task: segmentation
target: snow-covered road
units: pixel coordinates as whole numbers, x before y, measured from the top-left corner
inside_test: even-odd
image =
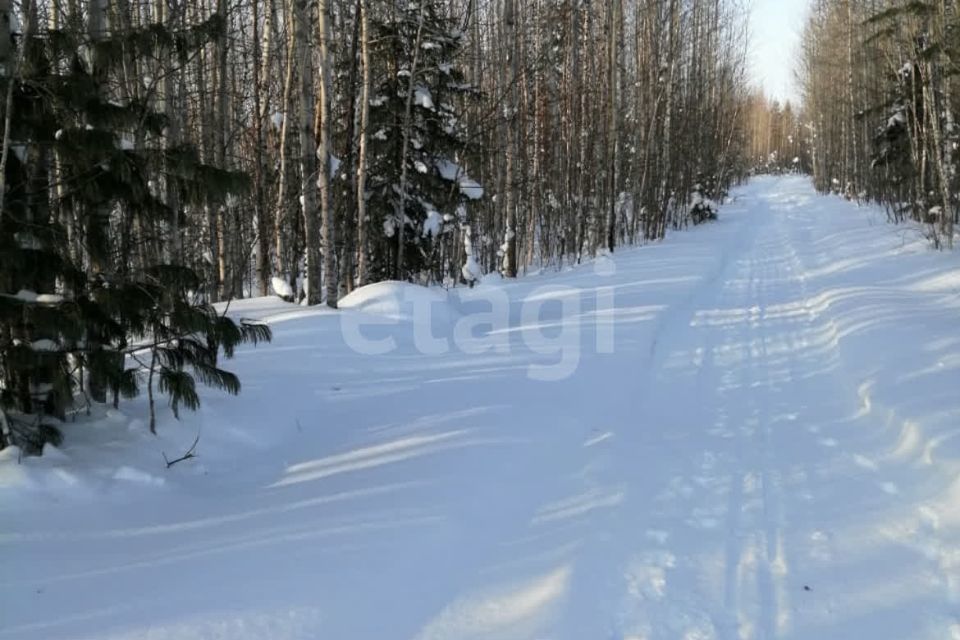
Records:
[[[759,178],[738,191],[717,222],[577,268],[478,288],[474,300],[437,294],[430,337],[408,320],[382,325],[394,289],[385,286],[345,312],[306,311],[259,299],[239,304],[238,311],[271,318],[276,338],[270,346],[243,350],[232,364],[245,385],[239,399],[205,393],[202,411],[179,424],[166,416],[159,440],[144,434],[140,403],[72,428],[62,453],[20,465],[0,459],[0,639],[469,639],[942,639],[960,637],[960,263],[955,255],[931,252],[917,231],[885,225],[881,212],[815,194],[804,178]],[[506,322],[485,333],[461,332],[471,317],[504,305]],[[165,470],[160,451],[182,452],[192,441],[201,428],[200,457]],[[387,354],[358,354],[356,336],[394,342]]]

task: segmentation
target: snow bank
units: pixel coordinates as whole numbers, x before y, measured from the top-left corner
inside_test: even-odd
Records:
[[[499,287],[504,285],[507,281],[499,271],[493,271],[480,277],[480,284],[485,285]]]
[[[386,281],[359,288],[340,300],[338,305],[341,310],[350,310],[372,315],[377,315],[396,320],[407,321],[422,318],[429,314],[433,321],[448,324],[454,322],[457,315],[452,306],[448,294],[441,289],[424,287],[406,282],[394,281]]]
[[[18,447],[9,447],[0,452],[0,494],[12,504],[34,494],[46,497],[53,495],[62,497],[84,495],[88,493],[91,479],[82,472],[71,459],[54,446],[46,444],[41,457],[22,456]]]
[[[235,640],[338,638],[573,640],[600,638],[950,638],[955,634],[960,554],[960,439],[957,256],[902,242],[903,229],[875,223],[884,213],[816,194],[803,178],[756,179],[738,191],[719,224],[536,278],[482,277],[473,317],[443,291],[397,282],[366,286],[343,299],[341,311],[302,308],[274,297],[232,302],[229,313],[277,322],[270,345],[240,348],[230,365],[245,385],[237,399],[202,388],[203,408],[174,421],[162,400],[158,436],[145,431],[145,399],[66,425],[64,447],[20,464],[15,449],[0,453],[1,636],[26,640],[229,638]],[[449,317],[451,308],[479,321],[471,333],[500,332],[506,351],[425,353],[407,340],[419,307]],[[580,363],[571,377],[549,384],[530,379],[529,365],[557,363],[557,351],[538,350],[566,327],[576,326]],[[358,352],[345,343],[341,321],[392,318],[363,335],[395,338],[395,349],[382,356]],[[200,432],[199,457],[167,469],[162,458],[182,455]],[[489,298],[510,307],[508,327],[484,316]],[[597,340],[616,317],[616,349],[603,353]],[[558,305],[557,293],[580,299],[573,312]],[[530,331],[547,339],[527,343]]]
[[[290,284],[286,279],[275,276],[271,280],[272,289],[277,296],[288,299],[292,299],[294,295],[294,291]]]

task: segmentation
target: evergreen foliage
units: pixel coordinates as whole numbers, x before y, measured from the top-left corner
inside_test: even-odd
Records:
[[[399,3],[372,15],[373,55],[379,65],[370,100],[370,164],[368,186],[371,226],[382,247],[375,253],[388,259],[371,267],[375,279],[424,277],[437,280],[459,271],[460,265],[444,261],[442,242],[455,242],[448,232],[466,220],[465,198],[456,180],[445,174],[449,167],[459,170],[455,162],[467,148],[466,130],[461,117],[461,106],[476,93],[457,65],[464,37],[456,28],[440,1],[425,0],[421,30],[419,3]],[[404,156],[404,133],[407,126],[407,97],[412,97],[409,123],[409,142]],[[403,237],[403,264],[397,264],[398,234]]]
[[[245,176],[204,164],[191,146],[162,147],[165,118],[140,100],[113,96],[108,84],[115,63],[132,49],[141,53],[159,45],[191,50],[220,31],[223,23],[212,20],[178,33],[157,25],[91,41],[60,31],[25,37],[21,73],[0,78],[0,92],[12,91],[10,147],[4,176],[6,191],[0,219],[0,412],[0,447],[18,445],[27,453],[41,453],[44,443],[60,443],[62,423],[84,393],[96,401],[136,396],[145,380],[151,401],[151,430],[155,429],[152,386],[169,395],[172,411],[199,406],[196,381],[236,394],[241,389],[237,377],[217,365],[220,355],[231,357],[237,344],[270,340],[267,326],[235,321],[217,313],[202,297],[203,285],[196,273],[187,267],[168,264],[144,251],[145,238],[133,232],[158,228],[184,212],[170,208],[155,188],[159,180],[175,183],[182,205],[222,201],[246,187]]]

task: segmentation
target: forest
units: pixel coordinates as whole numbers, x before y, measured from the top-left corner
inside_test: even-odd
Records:
[[[5,640],[929,640],[960,639],[960,253],[955,250],[960,199],[960,0],[0,0],[0,639]]]
[[[954,83],[960,61],[960,4],[954,0],[813,0],[796,67],[803,100],[798,112],[789,112],[785,106],[767,104],[753,120],[768,143],[767,153],[778,153],[780,158],[798,157],[801,169],[811,175],[819,192],[840,194],[853,201],[882,203],[891,222],[912,221],[923,225],[933,246],[953,247],[960,189],[957,167],[960,132],[957,125],[958,99]]]
[[[711,220],[731,187],[757,172],[809,172],[818,190],[885,204],[891,220],[925,223],[934,245],[951,246],[957,207],[955,96],[952,90],[960,15],[953,1],[816,0],[805,28],[798,69],[803,104],[772,102],[749,81],[746,6],[735,0],[182,0],[0,0],[10,37],[0,38],[0,98],[3,110],[0,212],[0,448],[15,443],[34,452],[60,437],[55,423],[83,407],[148,393],[154,429],[154,389],[169,396],[173,410],[198,406],[197,381],[237,393],[241,382],[221,365],[238,344],[270,340],[270,329],[262,323],[230,320],[215,304],[271,294],[302,304],[336,307],[338,299],[367,284],[392,280],[447,287],[471,286],[491,272],[512,279],[532,268],[559,268],[621,247],[663,239],[668,232]]]
[[[0,48],[5,108],[2,173],[0,360],[7,417],[3,441],[37,439],[36,428],[12,426],[36,414],[64,417],[79,390],[100,401],[152,390],[155,382],[179,404],[197,405],[193,378],[235,391],[239,383],[217,365],[218,349],[270,337],[263,326],[235,326],[210,306],[221,301],[268,294],[335,308],[339,297],[364,284],[390,279],[449,286],[472,283],[491,271],[513,278],[531,265],[559,265],[623,245],[662,238],[668,230],[704,220],[708,204],[744,175],[745,28],[736,4],[717,0],[628,2],[307,0],[14,2],[0,2],[12,36]]]

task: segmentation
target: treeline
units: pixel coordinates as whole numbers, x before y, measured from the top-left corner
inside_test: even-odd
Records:
[[[717,192],[738,175],[742,141],[744,22],[736,4],[718,0],[651,0],[624,3],[606,0],[424,0],[420,2],[385,0],[259,0],[188,2],[104,2],[106,31],[131,42],[163,33],[188,35],[204,24],[217,32],[189,53],[175,45],[154,47],[147,56],[121,44],[122,61],[106,80],[114,100],[143,99],[168,120],[161,137],[134,142],[167,147],[190,142],[212,166],[251,177],[251,187],[221,204],[187,208],[175,223],[136,231],[128,242],[146,262],[169,251],[202,274],[211,301],[268,292],[277,276],[314,303],[324,295],[329,304],[356,285],[387,278],[426,280],[460,279],[465,249],[463,229],[469,224],[477,260],[484,271],[503,270],[510,276],[527,264],[595,253],[598,247],[662,236],[668,227],[683,223],[684,206],[697,186]],[[89,31],[89,5],[53,2],[37,6],[39,26]],[[166,189],[160,174],[163,201],[178,209],[176,189]]]
[[[804,118],[811,131],[811,162],[817,189],[839,191],[849,196],[884,203],[893,222],[910,219],[926,223],[935,246],[952,246],[958,207],[957,155],[960,133],[955,122],[959,103],[954,81],[960,58],[960,6],[951,0],[816,0],[804,34],[801,73],[804,97]]]
[[[16,442],[38,448],[81,395],[87,400],[115,402],[145,388],[153,408],[155,387],[179,406],[196,407],[195,379],[237,392],[240,382],[218,366],[218,356],[243,341],[269,338],[265,327],[231,323],[211,306],[218,301],[274,293],[306,303],[336,306],[338,298],[361,285],[390,278],[455,286],[496,270],[511,278],[532,264],[558,264],[626,244],[662,238],[667,230],[709,218],[708,204],[748,172],[745,13],[733,0],[90,0],[0,0],[0,13],[11,34],[0,38],[0,104],[4,120],[0,177],[0,447]]]
[[[746,125],[748,132],[748,142],[747,155],[753,173],[810,173],[812,169],[810,158],[810,128],[803,120],[802,113],[788,101],[781,105],[779,101],[768,98],[762,91],[756,91],[748,96],[746,114]]]
[[[214,148],[192,140],[160,108],[166,104],[142,84],[159,69],[148,64],[172,51],[185,62],[223,39],[223,21],[215,15],[176,31],[159,26],[111,30],[111,2],[98,0],[65,16],[58,6],[0,0],[0,78],[3,138],[0,153],[0,449],[15,445],[25,454],[40,454],[48,443],[60,444],[66,419],[96,402],[114,404],[146,391],[151,432],[156,432],[156,393],[165,394],[175,417],[181,408],[199,407],[198,382],[238,394],[241,381],[219,365],[240,343],[270,340],[271,332],[265,325],[233,320],[213,307],[194,265],[200,262],[187,222],[191,217],[240,206],[241,195],[249,190],[249,178],[226,162],[226,142]]]

